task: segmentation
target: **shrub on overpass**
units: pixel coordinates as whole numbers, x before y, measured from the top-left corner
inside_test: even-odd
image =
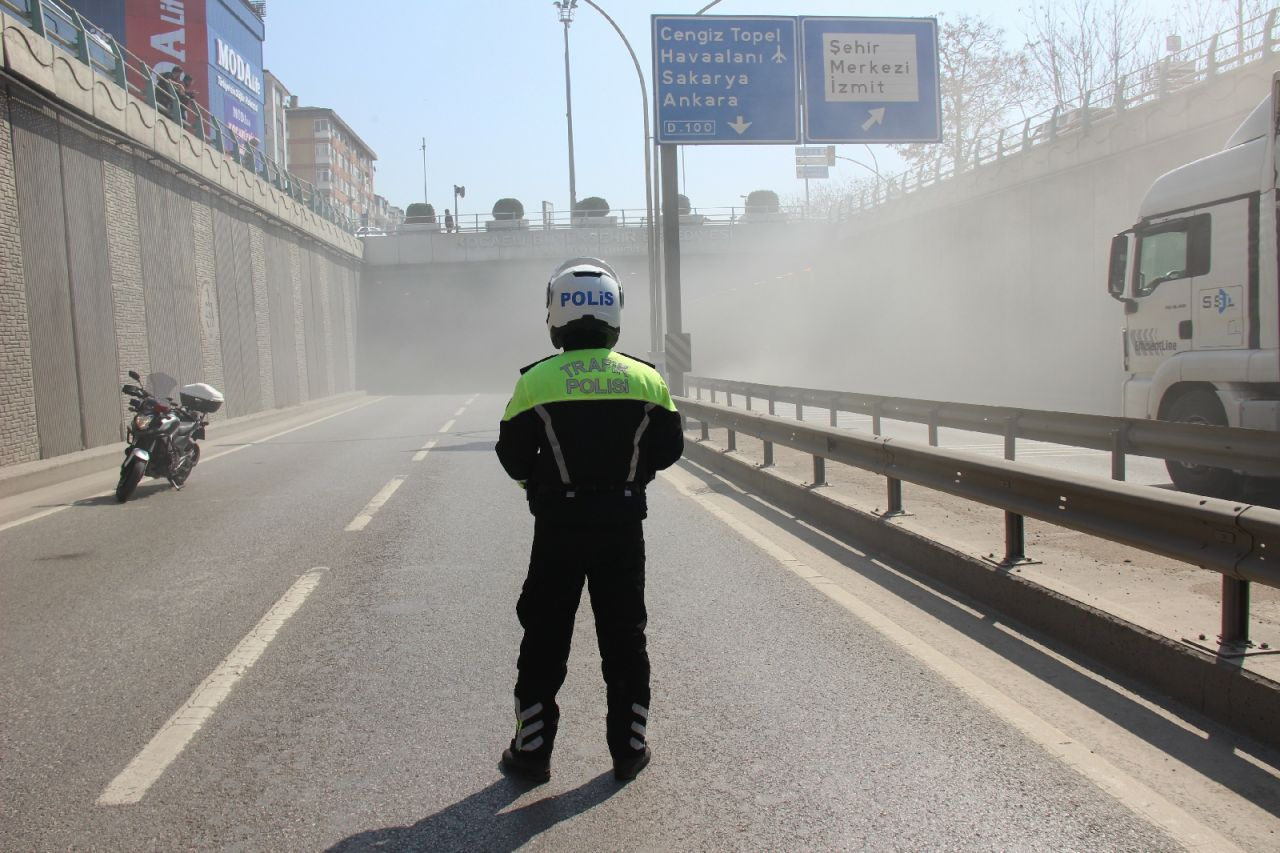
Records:
[[[778,195],[772,190],[758,190],[750,193],[746,200],[746,212],[751,213],[775,213],[779,211],[780,203]]]
[[[492,215],[495,220],[521,220],[524,216],[524,208],[521,202],[514,198],[500,198],[494,205],[492,209]]]
[[[436,223],[436,216],[434,208],[430,203],[413,203],[407,206],[404,224],[429,224]]]
[[[604,198],[593,196],[579,201],[574,208],[574,215],[577,217],[605,217],[610,211],[610,205]]]

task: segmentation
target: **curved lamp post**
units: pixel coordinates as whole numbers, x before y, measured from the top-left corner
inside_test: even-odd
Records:
[[[652,186],[652,171],[650,149],[649,103],[646,83],[637,57],[628,39],[613,19],[593,0],[582,0],[597,11],[613,28],[623,42],[634,64],[641,90],[645,157],[645,192],[647,223],[647,242],[649,273],[651,321],[651,352],[657,352],[662,350],[662,294],[656,277],[657,265],[657,232],[654,214],[656,207]]]
[[[564,25],[564,55],[565,73],[569,171],[569,193],[570,217],[573,216],[576,205],[576,194],[571,97],[569,41],[569,29],[577,4],[577,0],[553,0],[553,5],[558,9],[559,19]]]

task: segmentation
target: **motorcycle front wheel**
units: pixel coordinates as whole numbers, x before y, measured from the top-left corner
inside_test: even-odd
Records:
[[[115,493],[117,502],[124,503],[131,496],[144,475],[146,463],[139,459],[133,459],[123,468]]]

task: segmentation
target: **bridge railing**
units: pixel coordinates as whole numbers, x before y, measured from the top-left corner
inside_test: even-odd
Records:
[[[1005,459],[1016,459],[1016,440],[1022,439],[1110,452],[1113,479],[1124,480],[1128,454],[1219,468],[1247,468],[1259,476],[1280,476],[1280,433],[1230,427],[949,402],[753,383],[686,375],[685,384],[699,401],[706,392],[714,404],[718,392],[726,395],[726,404],[732,407],[735,394],[750,408],[752,400],[763,401],[771,415],[777,402],[794,405],[798,420],[804,420],[804,407],[829,411],[830,425],[835,426],[839,411],[870,416],[872,433],[879,435],[883,419],[927,425],[930,446],[937,446],[939,427],[1002,436],[1005,442]]]
[[[1060,135],[1082,132],[1095,123],[1115,117],[1121,112],[1159,99],[1223,73],[1256,62],[1271,61],[1280,48],[1280,9],[1275,9],[1171,54],[1148,66],[1084,93],[1080,98],[1057,105],[977,140],[971,151],[960,161],[943,149],[932,163],[921,163],[895,175],[864,182],[861,191],[848,195],[834,206],[833,218],[844,218],[906,194],[1056,140]]]
[[[286,171],[260,149],[256,140],[246,140],[193,100],[184,105],[175,95],[164,99],[166,106],[157,100],[158,89],[169,84],[155,70],[122,46],[109,34],[80,15],[78,11],[53,0],[0,0],[0,8],[45,38],[53,45],[78,59],[184,129],[220,151],[226,157],[269,183],[323,218],[350,232],[355,228],[354,222],[311,184]]]
[[[649,222],[648,210],[642,209],[616,209],[603,216],[578,216],[565,211],[527,213],[522,220],[495,220],[491,213],[467,213],[454,216],[455,232],[464,233],[522,230],[545,231],[571,229],[608,228],[646,228]],[[814,207],[807,211],[803,205],[781,205],[777,211],[761,212],[741,206],[691,208],[690,213],[681,215],[680,226],[722,226],[828,220],[828,212]],[[444,214],[436,213],[434,223],[402,224],[373,228],[386,234],[411,233],[418,231],[445,231]]]
[[[888,485],[889,507],[883,518],[902,514],[901,485],[903,481],[1005,510],[1006,555],[999,565],[1007,568],[1026,561],[1023,550],[1023,521],[1026,516],[1219,572],[1223,578],[1221,644],[1232,649],[1249,646],[1249,583],[1254,582],[1280,588],[1280,563],[1274,556],[1280,546],[1280,511],[1257,506],[1018,465],[1012,461],[989,460],[974,454],[802,422],[682,396],[675,401],[683,416],[701,423],[704,442],[711,427],[727,430],[727,451],[735,451],[737,434],[751,436],[764,443],[764,468],[772,467],[774,444],[813,456],[815,487],[826,484],[826,459],[884,476]],[[809,402],[804,394],[792,394],[792,399]],[[736,393],[745,394],[744,383],[736,383]],[[835,402],[830,396],[818,406]]]

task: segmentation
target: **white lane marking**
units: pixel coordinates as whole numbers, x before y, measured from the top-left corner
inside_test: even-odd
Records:
[[[202,457],[201,461],[216,459],[244,449],[268,442],[282,436],[317,424],[383,400],[386,397],[378,397],[340,411],[273,434],[263,438],[221,451],[206,457]]]
[[[274,439],[297,430],[305,428],[385,399],[385,397],[379,397],[362,402],[357,405],[282,431],[258,440],[206,455],[202,455],[201,461],[206,463],[233,453]],[[73,502],[41,511],[0,525],[1,532],[70,508],[76,504]],[[78,500],[87,500],[114,495],[114,488],[112,490],[90,495]]]
[[[464,405],[458,409],[455,413],[455,418],[461,416],[465,411],[467,407]]]
[[[0,524],[0,532],[42,518],[69,508],[75,504],[65,504],[63,505],[49,508],[33,514],[4,524]],[[108,496],[114,494],[114,490],[89,496],[84,499],[91,499]]]
[[[210,675],[204,680],[143,749],[107,787],[96,801],[99,806],[136,804],[211,717],[219,705],[259,658],[284,624],[301,606],[318,584],[327,567],[317,567],[300,577]]]
[[[478,394],[474,394],[466,401],[465,405],[469,406],[471,404],[481,395]]]
[[[455,420],[452,419],[439,429],[439,433],[448,433],[455,423]]]
[[[1189,850],[1210,853],[1241,850],[1238,846],[1147,786],[999,690],[872,607],[818,571],[806,565],[780,545],[714,503],[709,495],[696,492],[692,475],[668,470],[661,475],[683,495],[699,503],[703,508],[836,603],[1005,720],[1054,757],[1080,773],[1120,803],[1162,829]]]
[[[393,479],[381,489],[359,514],[346,526],[345,531],[350,532],[363,530],[370,522],[373,516],[389,499],[404,481],[405,477],[398,477]]]
[[[413,462],[419,462],[423,460],[431,449],[436,445],[437,441],[436,439],[432,439],[427,441],[420,450],[416,452],[412,459]]]

